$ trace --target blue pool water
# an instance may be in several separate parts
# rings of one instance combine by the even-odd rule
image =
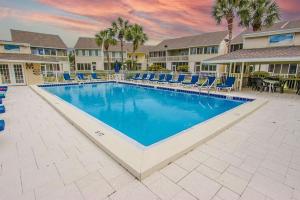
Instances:
[[[182,131],[242,104],[244,102],[193,94],[141,87],[117,83],[103,83],[99,84],[76,85],[68,86],[64,86],[44,87],[44,89],[66,101],[101,121],[126,135],[144,146],[148,146],[167,138]]]

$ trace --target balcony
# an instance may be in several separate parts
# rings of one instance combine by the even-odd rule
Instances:
[[[188,61],[189,60],[189,56],[187,55],[183,55],[185,56],[169,56],[167,57],[167,61]]]
[[[150,57],[150,62],[165,62],[166,61],[166,57]]]

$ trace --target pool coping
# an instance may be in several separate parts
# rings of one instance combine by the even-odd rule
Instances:
[[[131,173],[140,180],[148,176],[152,173],[162,168],[198,146],[212,138],[235,123],[244,118],[268,102],[266,99],[252,99],[245,103],[233,109],[204,122],[201,123],[189,129],[183,134],[178,134],[162,142],[152,146],[149,148],[141,148],[135,144],[130,142],[120,135],[113,132],[94,118],[84,113],[76,107],[72,106],[56,96],[42,89],[43,86],[32,85],[31,89],[44,99],[71,123],[89,138],[97,145],[113,158]],[[192,90],[184,89],[186,91],[190,91]],[[229,96],[225,94],[226,98]]]

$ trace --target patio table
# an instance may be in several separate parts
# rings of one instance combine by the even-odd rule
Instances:
[[[279,84],[280,82],[275,80],[271,80],[265,79],[263,81],[268,84],[269,84],[269,93],[271,93],[273,88],[274,88],[275,83],[276,84]]]

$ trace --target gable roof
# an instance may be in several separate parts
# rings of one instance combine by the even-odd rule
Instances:
[[[45,47],[49,48],[66,49],[67,47],[61,38],[57,35],[41,33],[32,32],[19,30],[15,30],[11,29],[11,33],[12,41],[14,42],[25,43],[29,43],[31,46],[36,47]]]
[[[102,49],[96,43],[95,38],[83,37],[79,37],[74,47],[74,49]],[[147,45],[143,45],[139,47],[136,52],[145,53],[147,53],[152,46]],[[109,51],[121,51],[121,46],[119,42],[118,41],[117,45],[111,46],[109,47]],[[124,51],[131,52],[132,52],[132,44],[130,43],[124,43]]]
[[[218,45],[227,37],[228,33],[227,31],[221,31],[217,32],[203,33],[198,35],[188,36],[177,38],[164,40],[152,49],[153,51],[158,50],[164,50],[167,48],[168,50],[173,49],[179,49],[192,47],[205,46],[214,45]]]
[[[245,30],[234,38],[231,43],[234,44],[239,44],[243,43],[243,37],[245,34],[249,34],[250,36],[253,32],[253,34],[269,32],[278,31],[283,30],[281,31],[292,29],[300,28],[300,18],[299,20],[285,21],[281,21],[274,24],[273,26],[269,27],[264,27],[259,31],[254,32],[251,27]]]
[[[204,62],[209,63],[220,63],[239,62],[243,61],[246,62],[255,62],[264,61],[266,62],[271,60],[275,60],[282,61],[286,59],[288,60],[286,61],[290,61],[295,58],[296,58],[297,61],[300,61],[300,46],[291,46],[287,47],[272,47],[268,48],[248,49],[243,49],[239,50],[223,55],[218,56],[204,61]]]

